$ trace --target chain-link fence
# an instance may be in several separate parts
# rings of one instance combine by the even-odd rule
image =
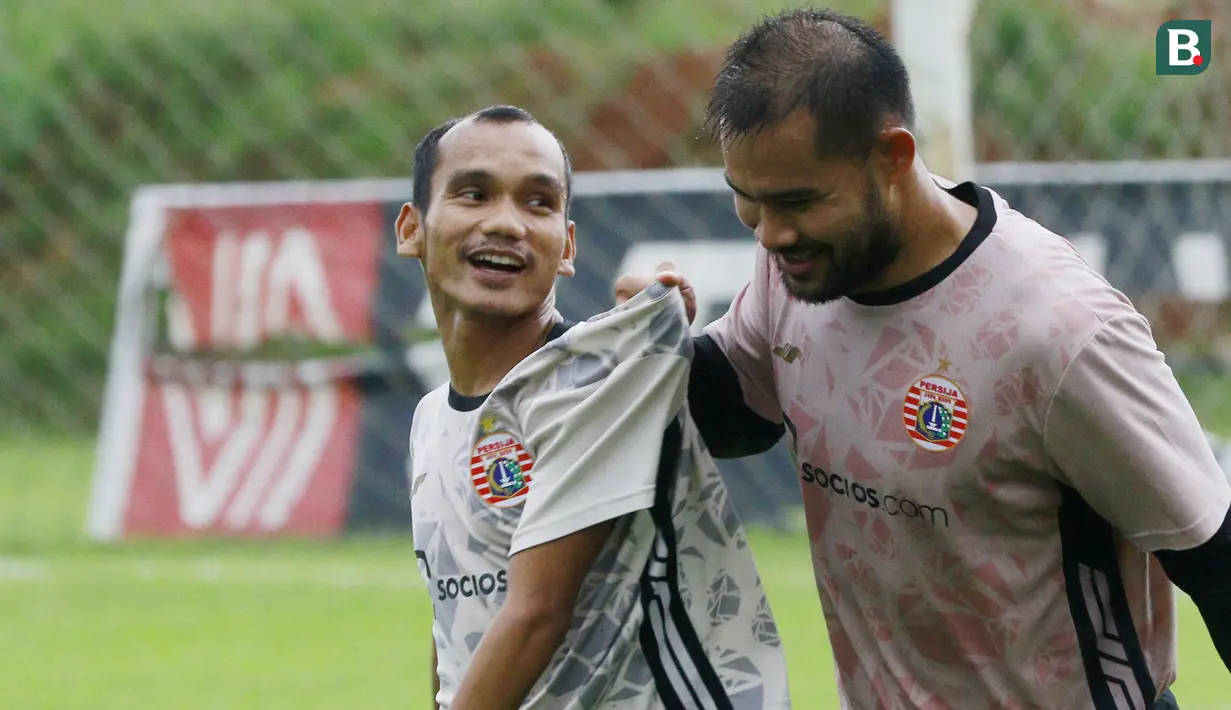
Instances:
[[[427,129],[448,117],[499,102],[527,107],[569,145],[577,171],[718,165],[718,154],[700,131],[700,107],[726,43],[761,14],[781,9],[781,2],[715,0],[703,10],[683,0],[458,0],[453,2],[220,0],[202,4],[48,1],[7,6],[0,30],[0,305],[6,347],[0,353],[0,429],[6,442],[0,452],[0,538],[76,535],[81,526],[107,367],[130,196],[146,183],[406,177],[414,144]],[[1154,74],[1155,32],[1171,16],[1213,20],[1215,52],[1231,39],[1231,8],[1224,3],[981,0],[971,32],[977,159],[982,162],[1214,159],[1231,157],[1231,72],[1219,56],[1197,77],[1161,77]],[[1184,264],[1195,263],[1198,282],[1231,222],[1226,172],[1204,165],[1170,167],[1169,176],[1083,172],[1042,179],[1006,167],[986,174],[1047,224],[1088,237],[1085,248],[1136,296],[1156,298],[1166,334],[1177,344],[1219,325],[1220,286],[1195,287],[1213,305],[1177,307],[1174,296],[1191,296]],[[912,29],[887,27],[889,9],[883,0],[844,0],[831,3],[898,35]],[[618,221],[609,210],[592,218]]]

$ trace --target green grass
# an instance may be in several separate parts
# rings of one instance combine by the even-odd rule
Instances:
[[[48,437],[0,440],[0,554],[79,544],[79,535],[83,531],[94,458],[94,442],[89,439]]]
[[[8,710],[99,710],[149,708],[186,710],[294,708],[298,710],[427,707],[430,609],[407,538],[368,538],[321,542],[285,542],[247,545],[231,542],[145,543],[113,547],[90,545],[80,539],[94,446],[88,441],[47,438],[0,442],[0,615],[0,706]],[[837,708],[831,657],[804,536],[755,530],[751,539],[786,646],[793,693],[799,708]],[[1180,676],[1174,690],[1186,710],[1231,709],[1231,677],[1221,663],[1191,602],[1180,594]],[[1203,423],[1218,433],[1231,434],[1231,378],[1183,378]]]
[[[256,547],[198,545],[66,550],[0,559],[0,652],[0,706],[10,710],[116,710],[132,708],[225,709],[407,708],[427,706],[431,611],[406,540],[361,540],[319,545],[281,544]],[[811,572],[806,538],[755,531],[752,541],[786,646],[793,694],[800,708],[837,708],[831,657]],[[1182,596],[1180,627],[1181,676],[1174,689],[1187,710],[1224,710],[1231,695],[1231,680],[1215,654],[1195,608]]]
[[[201,550],[143,549],[57,553],[40,557],[26,581],[0,583],[0,639],[0,706],[13,709],[230,708],[414,708],[424,694],[431,620],[424,593],[412,584],[413,562],[404,544],[348,543],[310,548],[287,546]],[[24,568],[10,560],[9,576],[21,578]]]

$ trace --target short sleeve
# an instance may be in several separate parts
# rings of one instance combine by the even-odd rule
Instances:
[[[709,336],[724,354],[737,375],[745,402],[751,411],[768,421],[779,425],[783,421],[775,386],[769,330],[771,326],[769,307],[771,277],[768,253],[758,245],[753,279],[737,294],[726,314],[704,328],[704,334]]]
[[[650,508],[654,504],[664,437],[670,424],[684,411],[691,345],[682,299],[675,288],[665,293],[656,289],[629,302],[629,308],[595,322],[581,323],[563,337],[555,358],[543,360],[542,377],[526,372],[523,381],[535,380],[535,386],[522,384],[512,415],[534,459],[528,493],[511,544],[510,555],[623,515]]]
[[[550,421],[529,444],[537,450],[531,487],[510,551],[510,555],[628,513],[650,508],[654,502],[659,461],[665,431],[680,407],[688,362],[675,355],[649,355],[621,364],[597,386],[565,393],[535,407],[534,418]]]
[[[1045,425],[1045,446],[1059,479],[1077,491],[1090,506],[1144,552],[1164,549],[1183,550],[1203,544],[1219,528],[1231,503],[1231,486],[1216,460],[1192,408],[1154,342],[1145,319],[1138,314],[1109,319],[1074,357],[1065,370],[1048,410]]]

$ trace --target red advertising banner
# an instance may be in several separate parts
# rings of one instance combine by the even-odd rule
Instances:
[[[372,297],[377,283],[379,238],[384,227],[379,204],[340,203],[169,210],[164,245],[171,266],[173,289],[186,313],[176,313],[172,325],[188,325],[192,331],[178,334],[189,349],[248,348],[281,336],[303,337],[316,342],[365,342],[370,334]]]
[[[190,362],[177,377],[156,376],[146,360],[137,437],[123,518],[123,536],[176,536],[203,533],[250,536],[285,534],[304,536],[336,534],[345,525],[362,409],[361,395],[344,381],[326,378],[280,386],[253,381],[241,360],[230,378],[195,376]],[[209,350],[244,351],[276,339],[296,339],[319,343],[364,342],[370,338],[372,304],[377,285],[383,218],[381,203],[271,205],[167,210],[161,249],[171,270],[166,326],[174,349],[188,354]]]
[[[152,384],[147,392],[140,443],[125,524],[129,535],[171,536],[201,532],[262,535],[273,533],[332,534],[343,528],[349,498],[360,409],[359,395],[350,388],[332,383],[288,388],[251,387],[243,385],[207,386],[165,382]]]

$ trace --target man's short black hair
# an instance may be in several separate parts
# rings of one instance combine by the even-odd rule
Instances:
[[[915,120],[907,70],[893,46],[875,29],[856,18],[824,9],[799,9],[764,18],[730,46],[708,102],[706,124],[721,144],[767,129],[801,108],[816,121],[816,150],[820,156],[866,158],[887,121],[911,128]]]
[[[467,117],[452,118],[428,132],[416,146],[413,159],[412,190],[412,202],[421,214],[427,214],[431,199],[431,181],[439,160],[439,143],[443,136],[453,127],[467,118],[494,123],[526,123],[541,125],[530,112],[514,106],[498,105],[480,110]],[[565,218],[568,219],[572,197],[572,174],[571,159],[562,141],[557,138],[557,142],[563,155],[565,170]]]

